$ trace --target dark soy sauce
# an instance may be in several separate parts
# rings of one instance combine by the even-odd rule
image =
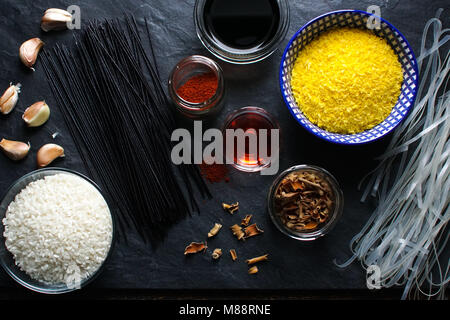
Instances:
[[[207,27],[212,36],[227,46],[242,50],[256,48],[260,47],[270,41],[276,33],[280,19],[280,11],[276,0],[207,0],[204,9],[204,16]]]

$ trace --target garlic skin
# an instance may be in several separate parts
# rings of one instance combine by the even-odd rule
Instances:
[[[20,47],[19,52],[19,56],[23,64],[34,71],[33,67],[37,59],[38,54],[44,44],[44,43],[41,39],[37,38],[33,38],[24,42]]]
[[[41,20],[41,29],[46,32],[53,30],[63,30],[67,28],[67,23],[72,21],[72,15],[68,11],[60,9],[55,8],[51,8],[46,10]]]
[[[29,143],[27,144],[23,142],[3,139],[0,142],[0,148],[4,153],[7,157],[14,161],[18,161],[21,160],[26,157],[30,149],[30,145]]]
[[[14,85],[10,84],[10,86],[6,89],[4,93],[0,98],[0,112],[5,115],[10,113],[14,108],[18,101],[21,85],[19,82],[18,84]]]
[[[51,163],[56,159],[60,157],[64,157],[65,156],[64,151],[64,149],[60,146],[56,144],[45,144],[47,145],[44,145],[38,150],[37,155],[37,164],[38,168],[43,168],[47,166]]]
[[[37,127],[42,125],[49,119],[50,113],[50,109],[48,105],[47,105],[45,101],[38,101],[26,109],[22,117],[22,118],[29,127]]]

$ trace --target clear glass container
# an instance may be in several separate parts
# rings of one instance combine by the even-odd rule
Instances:
[[[239,158],[236,149],[236,147],[232,154],[227,154],[226,145],[226,129],[241,129],[249,135],[256,135],[258,140],[259,129],[267,129],[268,131],[267,140],[268,138],[267,147],[269,151],[271,147],[270,142],[271,138],[270,134],[270,130],[273,129],[279,130],[279,126],[274,117],[263,108],[251,106],[247,106],[239,109],[231,113],[226,117],[222,130],[224,141],[224,149],[225,161],[238,170],[246,172],[257,172],[270,166],[270,162],[266,162],[259,157],[259,139],[256,148],[256,155],[251,152],[247,152],[250,148],[246,145],[245,153],[242,158]]]
[[[197,35],[204,46],[213,54],[217,57],[225,61],[236,64],[248,64],[260,61],[270,56],[278,47],[283,40],[287,32],[289,25],[289,6],[287,0],[276,0],[280,14],[278,26],[273,37],[260,46],[254,48],[246,49],[233,48],[222,42],[210,32],[205,20],[204,10],[207,0],[196,0],[194,11],[194,18]]]
[[[267,199],[267,207],[269,215],[276,228],[284,234],[291,238],[304,241],[311,241],[319,238],[330,232],[342,215],[344,203],[343,193],[337,181],[329,172],[322,168],[310,165],[296,165],[284,171],[275,179],[270,188]],[[320,225],[315,229],[304,231],[295,231],[284,225],[275,209],[275,194],[282,180],[288,175],[294,172],[298,172],[299,171],[308,171],[313,172],[328,182],[333,192],[334,200],[334,207],[327,221]]]
[[[201,118],[219,112],[223,107],[225,95],[225,84],[222,69],[216,62],[209,58],[199,55],[194,55],[182,59],[172,70],[169,76],[168,84],[169,94],[176,109],[189,118]],[[216,76],[217,80],[217,88],[215,93],[208,99],[202,102],[193,102],[185,100],[177,92],[180,87],[193,77],[201,74],[210,73],[210,72]]]
[[[110,210],[112,222],[112,235],[111,242],[107,256],[98,269],[88,277],[81,280],[80,286],[69,286],[65,283],[55,284],[49,284],[33,279],[16,265],[13,255],[7,249],[5,243],[3,218],[5,218],[6,212],[9,205],[15,198],[17,194],[21,192],[31,182],[42,179],[47,176],[62,174],[75,175],[85,180],[97,189],[103,197],[107,203],[110,209],[109,202],[98,186],[91,180],[85,176],[77,172],[68,169],[60,168],[45,168],[30,172],[17,180],[7,191],[0,203],[0,231],[1,235],[0,246],[0,262],[5,271],[19,284],[33,291],[48,294],[60,294],[69,292],[83,288],[97,278],[104,268],[105,263],[109,258],[113,249],[115,238],[115,221],[114,216]]]

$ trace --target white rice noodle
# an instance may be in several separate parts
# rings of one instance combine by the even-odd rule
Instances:
[[[424,30],[418,62],[421,80],[415,105],[408,116],[395,131],[385,153],[379,158],[380,162],[376,169],[369,174],[370,178],[361,200],[365,201],[369,194],[378,197],[378,206],[364,227],[351,241],[350,246],[353,256],[346,262],[338,266],[345,267],[358,258],[365,269],[372,265],[378,265],[381,274],[380,283],[381,287],[404,286],[403,299],[411,297],[412,287],[416,287],[415,294],[423,293],[430,298],[434,296],[442,298],[449,280],[449,260],[446,266],[442,266],[439,257],[446,247],[449,237],[447,225],[450,218],[449,197],[450,184],[449,173],[449,164],[450,144],[449,140],[450,120],[450,94],[447,89],[450,66],[450,52],[444,47],[450,39],[450,29],[443,29],[439,16],[443,10],[439,10],[436,17],[428,21]],[[425,43],[431,43],[430,49],[425,47]],[[428,286],[428,292],[423,292],[424,286]],[[438,279],[433,278],[437,269]],[[434,34],[428,34],[431,27]]]

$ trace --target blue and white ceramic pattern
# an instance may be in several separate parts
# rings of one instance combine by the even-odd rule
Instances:
[[[302,126],[315,135],[328,141],[340,144],[361,144],[376,140],[392,131],[405,117],[414,104],[418,85],[418,72],[417,63],[412,49],[403,35],[393,26],[385,20],[363,11],[353,10],[343,10],[327,13],[313,19],[296,32],[289,42],[283,54],[280,67],[279,79],[283,98],[291,113]],[[379,29],[372,29],[375,34],[386,39],[397,55],[403,70],[403,82],[399,99],[388,117],[381,123],[369,130],[354,134],[339,134],[329,132],[311,123],[303,114],[296,103],[290,86],[291,74],[294,62],[300,50],[322,33],[330,29],[338,27],[353,27],[367,29],[367,21],[370,17],[379,19]]]

